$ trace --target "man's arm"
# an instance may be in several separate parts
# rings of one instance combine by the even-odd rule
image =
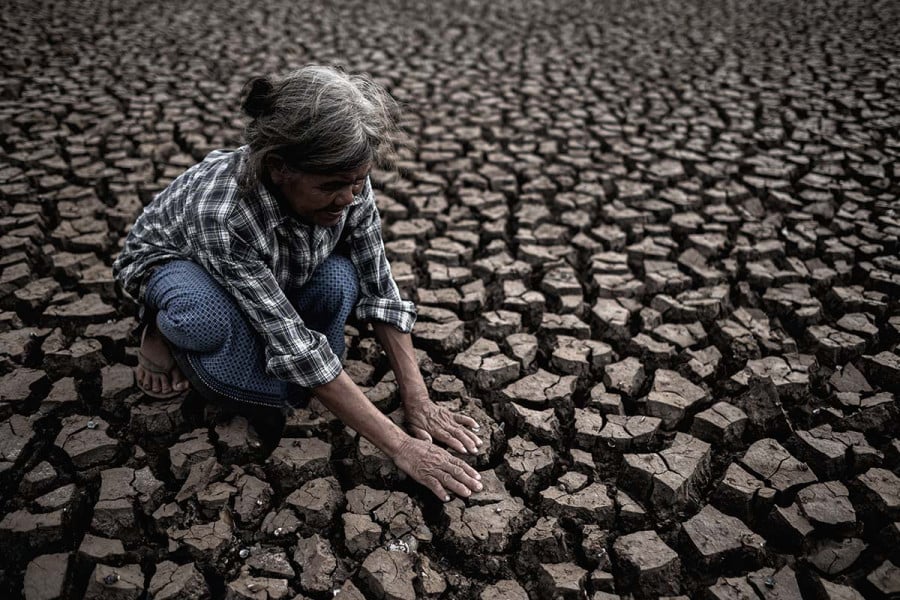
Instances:
[[[472,430],[476,431],[480,428],[475,420],[468,416],[452,412],[433,403],[430,399],[428,391],[419,369],[410,334],[401,332],[391,325],[375,321],[373,327],[377,338],[387,354],[392,369],[396,377],[407,420],[416,437],[431,442],[433,437],[460,453],[477,453],[478,447],[482,442]]]
[[[396,463],[400,469],[428,488],[444,501],[450,500],[449,491],[466,498],[474,491],[481,491],[480,474],[464,462],[429,442],[413,438],[404,432],[374,406],[343,370],[339,376],[330,382],[315,388],[314,392],[324,406],[348,426],[370,441]]]

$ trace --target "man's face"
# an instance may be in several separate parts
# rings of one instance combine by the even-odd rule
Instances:
[[[345,209],[362,190],[370,168],[370,164],[366,164],[351,172],[329,175],[319,175],[287,171],[282,169],[271,169],[270,174],[273,183],[296,214],[303,219],[323,227],[330,227],[339,224]]]

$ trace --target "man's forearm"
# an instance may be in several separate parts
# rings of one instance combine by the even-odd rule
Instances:
[[[409,436],[375,407],[346,373],[342,371],[336,379],[313,390],[321,403],[345,424],[370,441],[390,458],[394,458],[402,444]]]
[[[388,357],[392,369],[396,377],[402,398],[409,398],[423,392],[427,397],[427,389],[420,372],[410,334],[402,332],[387,323],[373,322],[373,327],[377,338]]]

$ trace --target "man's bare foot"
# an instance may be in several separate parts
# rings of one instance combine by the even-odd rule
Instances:
[[[139,364],[135,370],[138,385],[147,395],[169,397],[180,393],[188,389],[189,383],[177,366],[167,341],[153,323],[145,328],[139,352]]]

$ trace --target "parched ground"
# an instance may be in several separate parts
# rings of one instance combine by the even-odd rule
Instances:
[[[900,592],[900,352],[900,196],[900,2],[414,1],[57,2],[9,0],[0,11],[0,590],[2,598],[229,599],[333,598],[650,598],[680,595],[721,599],[895,598]],[[434,397],[479,419],[485,450],[471,460],[489,483],[484,493],[442,505],[407,480],[381,454],[316,406],[286,414],[244,412],[203,404],[196,396],[152,402],[133,388],[134,307],[117,293],[109,267],[130,225],[155,192],[210,150],[240,144],[239,90],[248,77],[308,63],[335,63],[374,75],[403,103],[411,142],[396,172],[374,174],[397,284],[421,307],[414,338]],[[349,371],[377,405],[400,420],[395,385],[371,333],[351,327]]]

